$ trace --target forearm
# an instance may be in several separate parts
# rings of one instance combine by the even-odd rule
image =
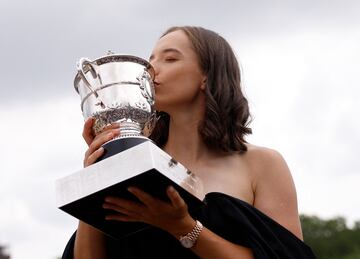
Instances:
[[[91,226],[79,220],[79,223],[76,235],[74,250],[74,259],[101,259],[106,258],[105,243],[105,238],[104,234],[99,231]]]
[[[216,259],[220,258],[225,259],[229,258],[230,259],[234,259],[238,258],[245,259],[254,259],[251,249],[232,243],[226,240],[204,227],[200,234],[200,235],[195,245],[190,249],[203,259]]]
[[[225,259],[234,259],[238,258],[245,259],[254,259],[253,255],[252,250],[246,247],[238,245],[228,241],[211,231],[205,227],[203,227],[200,233],[194,246],[191,248],[193,252],[203,259],[216,259],[220,258]],[[178,224],[174,225],[171,229],[166,230],[178,239],[193,230],[195,225],[194,219],[189,216],[180,221]]]

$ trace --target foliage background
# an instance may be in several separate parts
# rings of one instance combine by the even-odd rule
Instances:
[[[356,221],[352,227],[348,227],[345,217],[337,217],[329,219],[322,219],[316,216],[301,215],[301,221],[303,229],[304,241],[312,248],[318,259],[360,259],[360,221]]]

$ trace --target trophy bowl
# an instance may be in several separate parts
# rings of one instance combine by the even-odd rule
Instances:
[[[132,137],[137,137],[141,136],[145,126],[149,126],[148,122],[154,117],[154,70],[149,62],[139,57],[128,55],[110,54],[92,61],[86,58],[81,58],[77,65],[78,72],[75,77],[74,82],[74,86],[81,98],[81,108],[85,119],[91,117],[95,118],[93,129],[95,134],[99,133],[108,125],[115,123],[120,123],[120,134],[119,138]]]
[[[84,119],[91,117],[95,119],[93,126],[93,130],[96,136],[107,126],[114,123],[119,123],[120,127],[120,135],[103,145],[104,150],[104,155],[97,160],[99,161],[148,140],[144,135],[144,129],[149,135],[155,124],[154,95],[154,70],[149,62],[141,58],[135,56],[114,54],[110,52],[107,56],[100,57],[92,61],[87,58],[81,58],[77,65],[77,73],[74,80],[74,86],[81,98],[81,107]]]

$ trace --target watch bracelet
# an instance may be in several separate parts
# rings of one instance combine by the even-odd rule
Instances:
[[[180,239],[184,237],[186,237],[190,239],[195,242],[198,238],[203,228],[203,226],[200,221],[196,220],[196,224],[194,228],[188,233],[186,235],[181,237]]]

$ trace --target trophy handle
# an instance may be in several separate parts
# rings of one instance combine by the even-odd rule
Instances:
[[[153,82],[151,77],[149,73],[145,70],[137,77],[137,79],[140,83],[139,87],[143,96],[148,102],[151,106],[153,106],[155,102],[154,97]]]
[[[98,93],[94,90],[86,77],[84,70],[84,66],[88,66],[93,77],[96,78],[97,76],[97,74],[89,59],[85,58],[81,58],[78,63],[77,65],[77,69],[80,76],[83,81],[84,81],[85,85],[95,97],[99,100],[99,102],[98,104],[103,108],[105,108],[105,106],[103,102],[99,97]],[[98,79],[101,81],[101,78]]]

